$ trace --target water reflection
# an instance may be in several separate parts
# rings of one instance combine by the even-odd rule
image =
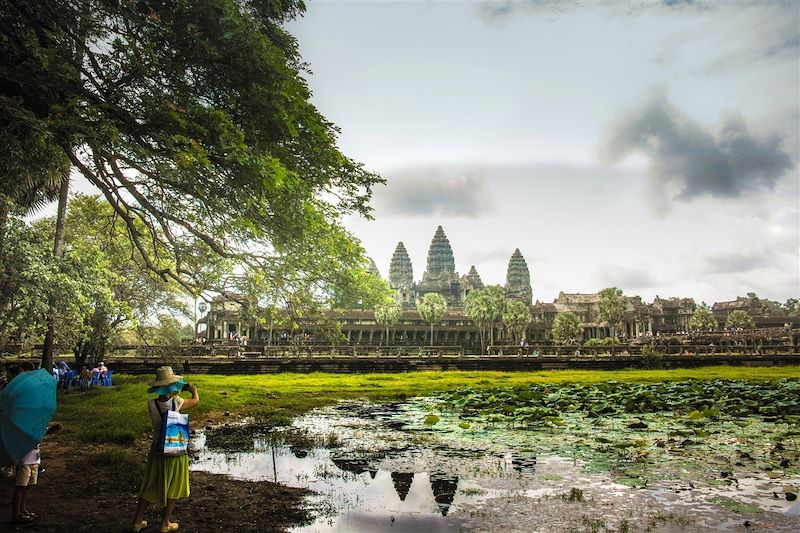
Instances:
[[[405,501],[413,481],[414,477],[414,473],[396,472],[392,472],[391,477],[395,490],[400,500],[401,501]]]
[[[419,451],[408,447],[385,452],[363,452],[283,444],[269,436],[255,439],[251,451],[225,452],[206,449],[204,435],[198,435],[195,444],[197,457],[192,464],[193,469],[227,474],[240,479],[265,480],[308,488],[317,493],[316,502],[318,509],[329,509],[312,524],[296,531],[359,531],[382,532],[425,531],[438,532],[461,531],[464,523],[461,518],[450,516],[459,506],[508,493],[502,490],[481,488],[478,482],[464,478],[462,474],[438,468],[426,469]],[[518,459],[512,456],[487,457],[474,452],[470,460],[483,465],[474,472],[490,472],[495,476],[519,476]],[[442,447],[437,453],[443,455],[440,466],[451,460]],[[393,464],[403,464],[408,468],[387,468]],[[469,454],[455,453],[461,457]]]
[[[447,516],[448,511],[454,500],[458,485],[458,476],[452,476],[439,472],[431,473],[430,480],[431,488],[437,505],[442,516]]]

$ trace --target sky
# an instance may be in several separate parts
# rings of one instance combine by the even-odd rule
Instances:
[[[700,1],[675,0],[630,2],[532,0],[516,2],[308,2],[306,15],[286,24],[311,72],[307,77],[318,110],[341,129],[339,145],[343,152],[388,180],[373,196],[374,220],[344,219],[387,278],[390,258],[399,240],[404,243],[412,260],[415,280],[422,279],[430,239],[441,224],[454,250],[456,270],[464,275],[473,264],[486,284],[503,284],[510,255],[519,247],[531,272],[534,300],[550,302],[561,292],[594,292],[611,285],[645,298],[680,296],[708,302],[729,300],[749,292],[780,301],[800,296],[800,140],[800,2]]]

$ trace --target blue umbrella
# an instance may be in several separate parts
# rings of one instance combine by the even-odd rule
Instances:
[[[50,373],[43,369],[22,373],[13,379],[0,393],[0,464],[18,464],[28,452],[41,442],[56,408],[56,382]]]

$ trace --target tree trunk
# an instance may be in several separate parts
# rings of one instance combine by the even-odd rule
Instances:
[[[270,346],[272,345],[272,341],[274,324],[274,320],[270,318],[269,338],[268,336],[267,345]]]
[[[67,174],[62,178],[59,198],[55,231],[53,255],[57,262],[63,257],[64,239],[64,231],[66,212],[69,190],[69,175]],[[48,371],[52,370],[53,363],[54,331],[53,303],[51,298],[49,309],[49,313],[47,322],[48,326],[44,341],[44,345],[41,362],[41,367]]]
[[[433,323],[431,323],[430,328],[430,346],[433,346]]]
[[[386,333],[386,345],[388,348],[389,342],[389,327],[387,322],[385,333]]]

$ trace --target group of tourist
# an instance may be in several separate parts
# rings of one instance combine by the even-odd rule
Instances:
[[[76,380],[82,389],[95,385],[100,385],[104,383],[109,374],[109,370],[102,360],[90,370],[87,365],[84,365],[79,373],[72,371],[69,366],[63,359],[54,364],[52,371],[53,376],[62,388],[69,389]]]
[[[188,458],[185,447],[180,454],[167,453],[163,443],[169,440],[164,431],[169,411],[182,413],[198,405],[200,401],[198,390],[194,384],[184,382],[182,376],[175,374],[170,366],[158,368],[155,380],[150,385],[147,392],[158,395],[155,399],[149,400],[147,406],[153,429],[153,438],[140,490],[136,513],[130,531],[139,532],[146,528],[148,523],[144,518],[149,503],[163,506],[159,532],[168,533],[179,529],[179,524],[170,520],[177,500],[189,497],[189,481]],[[37,515],[27,509],[28,489],[38,483],[39,466],[41,462],[40,448],[37,443],[13,468],[13,472],[5,472],[15,477],[15,489],[12,501],[12,514],[11,523],[15,525],[26,525],[37,521]],[[34,370],[34,365],[28,361],[17,364],[3,366],[0,389],[24,372]],[[53,375],[59,378],[70,370],[65,362],[59,361],[53,370]],[[109,371],[102,362],[91,370],[84,366],[84,370],[90,373],[101,373]],[[60,424],[50,424],[47,433],[60,428]],[[184,391],[190,392],[192,398],[186,399],[179,395]],[[81,371],[81,381],[86,376]]]

